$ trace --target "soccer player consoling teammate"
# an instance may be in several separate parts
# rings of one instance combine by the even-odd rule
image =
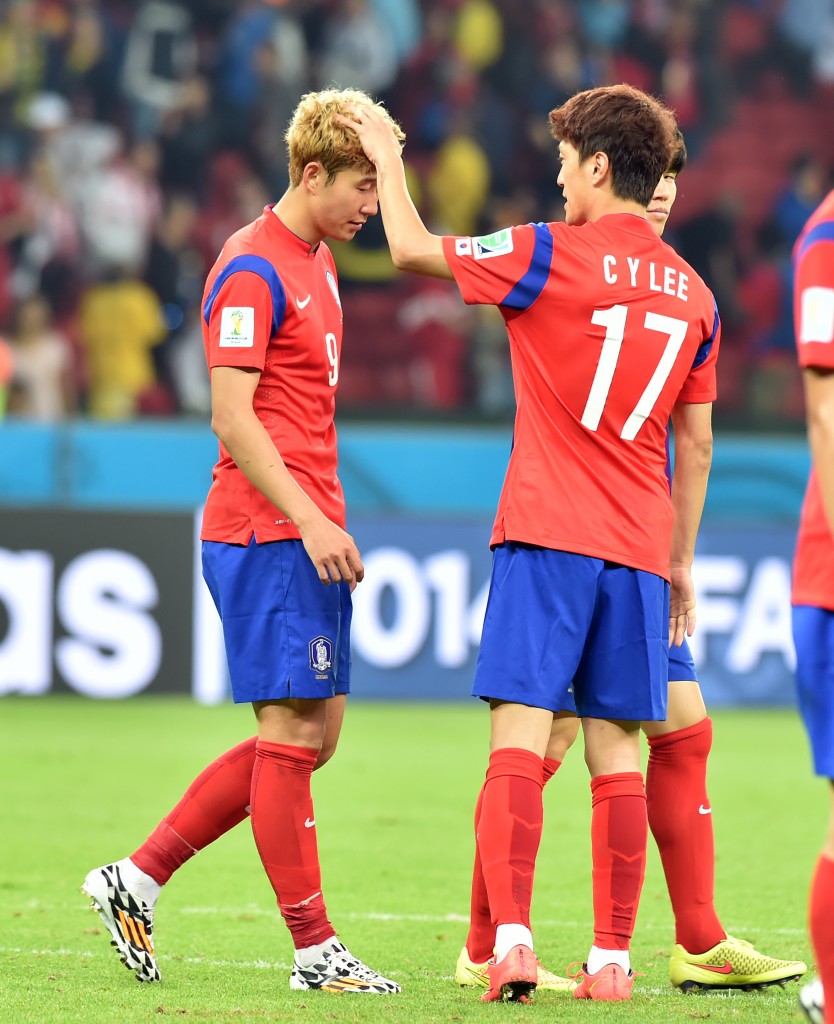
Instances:
[[[647,815],[639,752],[640,722],[665,720],[669,646],[695,627],[691,567],[712,447],[688,453],[692,484],[670,492],[666,474],[666,423],[704,415],[713,400],[720,326],[713,296],[695,272],[661,240],[647,220],[646,208],[676,149],[677,128],[671,112],[638,89],[621,85],[580,92],[550,114],[551,130],[559,145],[566,223],[523,225],[480,239],[436,237],[426,230],[407,195],[399,142],[381,118],[362,109],[351,121],[377,171],[382,214],[394,261],[402,269],[456,280],[466,302],[496,304],[504,316],[510,341],[517,405],[513,446],[492,535],[493,570],[473,693],[491,702],[491,753],[477,827],[477,842],[496,939],[484,999],[526,1000],[536,987],[538,966],[530,926],[530,902],[542,821],[542,784],[553,716],[573,700],[582,722],[591,781],[595,941],[574,993],[577,998],[629,999],[633,982],[628,950],[645,870]]]
[[[794,252],[794,314],[797,349],[805,388],[808,436],[812,466],[804,500],[794,560],[792,597],[799,705],[811,745],[815,774],[829,780],[831,788],[828,833],[816,866],[810,894],[810,931],[819,978],[804,988],[799,1001],[813,1024],[820,1024],[824,1018],[823,997],[834,993],[834,190],[813,213],[797,241]]]
[[[203,517],[203,573],[221,617],[234,701],[252,703],[257,720],[257,736],[222,755],[199,775],[180,802],[132,856],[89,872],[83,887],[101,914],[126,965],[143,981],[161,980],[152,937],[154,907],[162,884],[194,853],[243,820],[250,804],[255,843],[296,948],[290,988],[378,994],[399,992],[400,987],[355,959],[337,938],[323,899],[309,776],[335,751],[349,688],[351,591],[364,574],[360,553],[345,528],[345,504],[338,476],[334,413],[342,335],[342,315],[334,262],[324,239],[350,240],[378,207],[375,170],[354,136],[337,118],[347,110],[374,108],[373,100],[356,90],[330,90],[303,96],[287,131],[291,185],[282,198],[227,241],[207,279],[203,309],[203,333],[211,378],[212,424],[221,444]],[[375,110],[397,138],[403,135],[382,107]]]
[[[707,765],[712,743],[712,723],[707,713],[687,639],[669,648],[667,720],[642,724],[650,745],[646,784],[648,822],[660,854],[675,918],[676,943],[668,966],[672,984],[683,989],[760,988],[800,977],[808,969],[802,961],[780,960],[761,953],[745,941],[726,934],[714,904],[715,852],[711,805],[707,790]],[[456,964],[455,979],[462,986],[488,987],[488,965],[495,937],[481,863],[476,844],[467,939]],[[711,409],[703,405],[691,410],[692,416],[677,418],[674,436],[677,488],[686,486],[688,465],[694,471],[696,487],[701,475],[698,464],[693,465],[687,454],[711,446]],[[656,186],[647,210],[649,222],[661,237],[677,197],[677,180],[686,163],[686,148],[681,136],[670,164]],[[578,724],[574,710],[566,708],[554,717],[544,763],[543,785],[553,777],[577,736]],[[537,988],[566,993],[576,989],[573,980],[550,973],[539,961]],[[480,816],[483,788],[474,812],[476,824]]]

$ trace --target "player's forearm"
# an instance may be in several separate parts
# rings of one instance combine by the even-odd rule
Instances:
[[[450,279],[452,275],[443,253],[442,238],[428,231],[418,213],[409,194],[402,161],[391,159],[377,166],[377,182],[381,214],[393,262],[398,269],[425,275]]]
[[[675,451],[675,466],[672,484],[672,498],[675,516],[672,535],[671,556],[671,566],[691,567],[694,558],[695,546],[702,516],[706,495],[712,455],[712,442],[704,439],[697,442],[676,438]]]
[[[220,418],[213,418],[212,427],[237,466],[255,488],[262,494],[303,533],[307,525],[322,516],[321,512],[296,481],[287,468],[268,433],[252,410],[245,408],[237,413]]]
[[[834,372],[823,375],[816,373],[813,382],[806,382],[808,433],[809,447],[830,529],[834,535]]]

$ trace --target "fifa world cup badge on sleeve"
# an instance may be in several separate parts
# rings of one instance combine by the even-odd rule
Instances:
[[[488,235],[472,238],[474,259],[479,260],[498,256],[507,255],[513,251],[513,237],[510,229],[504,229]]]
[[[221,316],[218,346],[223,347],[254,347],[254,307],[224,307],[221,311]]]

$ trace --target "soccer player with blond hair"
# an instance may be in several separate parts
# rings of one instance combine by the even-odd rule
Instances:
[[[202,328],[211,381],[212,427],[221,442],[201,525],[203,573],[222,620],[234,702],[253,704],[258,736],[224,753],[200,774],[180,801],[132,856],[90,871],[83,886],[106,925],[125,965],[142,981],[161,980],[153,942],[153,914],[160,888],[180,865],[250,813],[255,844],[296,948],[289,987],[354,993],[395,994],[401,988],[354,957],[338,939],[324,903],[310,784],[312,771],[333,755],[340,732],[349,685],[352,590],[364,576],[361,555],[345,527],[345,502],[337,471],[337,445],[334,418],[342,339],[342,313],[335,265],[325,239],[351,240],[378,210],[376,170],[339,116],[356,110],[373,111],[399,140],[404,136],[383,107],[357,90],[327,90],[303,96],[287,129],[290,185],[280,200],[228,239],[208,276],[203,299]]]

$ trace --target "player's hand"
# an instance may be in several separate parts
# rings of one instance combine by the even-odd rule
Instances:
[[[669,645],[681,646],[686,636],[693,636],[696,622],[695,601],[695,592],[690,567],[671,567],[670,590],[669,637]]]
[[[322,515],[302,531],[302,541],[308,554],[316,569],[322,583],[326,585],[343,581],[350,584],[351,592],[357,583],[364,579],[364,568],[359,551],[352,537],[338,526]]]
[[[372,108],[363,106],[351,112],[350,116],[340,114],[336,116],[337,122],[353,130],[358,136],[366,156],[378,169],[387,162],[401,160],[402,145],[394,133],[392,125],[377,111]]]

